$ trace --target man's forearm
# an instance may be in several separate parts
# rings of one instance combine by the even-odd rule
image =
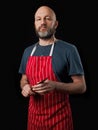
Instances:
[[[21,89],[27,84],[29,84],[28,80],[27,79],[26,75],[22,75],[22,77],[20,81],[20,85]]]
[[[20,84],[21,90],[27,83],[28,85],[28,81],[23,79],[21,79]]]

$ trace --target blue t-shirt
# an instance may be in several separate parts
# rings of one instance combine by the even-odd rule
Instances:
[[[82,63],[77,49],[75,45],[69,43],[62,40],[57,40],[55,43],[55,44],[52,56],[52,66],[55,74],[58,80],[64,82],[72,82],[71,77],[73,75],[84,75],[84,72]],[[28,58],[30,55],[34,46],[36,45],[34,44],[30,46],[25,49],[22,57],[19,69],[19,73],[24,74],[25,74],[26,66],[26,65]],[[33,55],[36,56],[40,56],[47,55],[45,56],[49,55],[50,49],[51,49],[51,45],[43,46],[42,46],[38,44],[37,47],[37,48]]]

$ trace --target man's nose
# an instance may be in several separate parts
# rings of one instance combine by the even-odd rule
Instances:
[[[46,24],[46,20],[45,19],[41,19],[41,24]]]

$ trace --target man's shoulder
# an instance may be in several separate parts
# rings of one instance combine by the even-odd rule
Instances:
[[[25,48],[25,50],[32,49],[36,43],[34,43],[30,45]]]
[[[24,49],[25,52],[29,51],[33,51],[32,50],[36,43],[32,43],[34,44],[31,44]]]
[[[25,56],[29,56],[32,51],[32,50],[36,43],[32,43],[34,44],[29,44],[29,46],[27,46],[24,50],[24,54]]]
[[[68,49],[75,48],[75,45],[69,42],[62,40],[57,40],[57,46],[61,48],[67,48]]]

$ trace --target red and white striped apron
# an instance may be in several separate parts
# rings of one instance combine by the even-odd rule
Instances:
[[[55,91],[54,91],[47,94],[40,96],[30,96],[28,111],[28,123],[27,130],[73,130],[73,124],[71,111],[69,101],[69,97],[67,93],[63,93]],[[53,71],[52,66],[52,55],[54,47],[54,43],[51,48],[49,56],[31,56],[33,55],[35,51],[37,46],[34,47],[30,56],[27,63],[26,70],[26,74],[31,85],[35,85],[38,82],[47,77],[48,77],[49,80],[57,81],[57,79]]]

